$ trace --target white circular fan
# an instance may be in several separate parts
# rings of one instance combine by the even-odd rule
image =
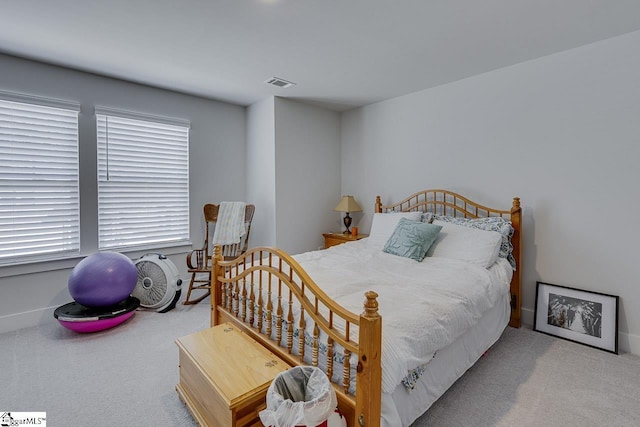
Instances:
[[[135,262],[138,272],[138,278],[136,286],[131,295],[139,299],[141,307],[145,308],[154,309],[159,312],[166,312],[174,308],[181,294],[181,286],[182,282],[179,277],[179,273],[175,264],[163,255],[155,253],[150,253],[144,255]]]

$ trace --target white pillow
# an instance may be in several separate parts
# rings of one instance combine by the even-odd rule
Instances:
[[[381,250],[382,250],[387,241],[393,233],[400,219],[405,218],[416,221],[420,220],[421,212],[393,212],[391,213],[374,213],[374,215],[368,241],[369,245],[373,245]]]
[[[502,240],[502,235],[497,232],[472,228],[438,220],[434,220],[432,224],[441,225],[442,228],[437,238],[430,248],[427,253],[427,257],[442,257],[463,260],[488,268],[496,262],[498,257]]]

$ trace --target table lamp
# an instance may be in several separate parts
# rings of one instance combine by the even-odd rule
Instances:
[[[345,195],[334,209],[334,211],[345,212],[346,214],[343,220],[346,228],[343,234],[351,234],[349,228],[353,219],[349,216],[349,212],[361,212],[362,210],[361,208],[355,200],[353,196]]]

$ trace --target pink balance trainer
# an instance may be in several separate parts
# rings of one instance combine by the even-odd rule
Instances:
[[[54,312],[54,316],[63,327],[81,333],[90,333],[112,328],[122,323],[133,316],[140,303],[138,299],[134,297],[128,297],[127,299],[117,304],[107,307],[86,307],[76,302],[72,302],[59,307]]]

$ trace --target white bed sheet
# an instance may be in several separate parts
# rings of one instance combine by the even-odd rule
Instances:
[[[393,427],[408,426],[429,409],[468,369],[472,367],[483,354],[499,339],[510,320],[510,298],[508,294],[501,297],[494,306],[484,314],[480,321],[447,347],[438,351],[410,393],[404,386],[400,385],[391,393],[383,393],[382,400],[382,412],[381,427]]]
[[[413,260],[384,253],[378,248],[368,243],[366,238],[359,241],[335,246],[326,250],[304,253],[294,257],[319,286],[330,296],[347,309],[357,313],[361,312],[365,292],[372,289],[378,293],[379,311],[383,318],[382,385],[383,393],[392,393],[411,370],[430,363],[437,351],[450,345],[468,330],[477,324],[485,313],[508,297],[512,271],[507,261],[502,259],[489,269],[462,261],[444,258],[428,258],[420,263]]]

